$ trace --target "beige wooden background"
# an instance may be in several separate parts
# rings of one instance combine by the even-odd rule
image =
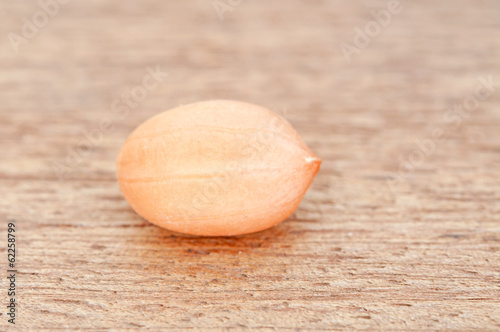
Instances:
[[[17,220],[18,310],[16,324],[17,330],[98,329],[213,330],[258,328],[264,330],[354,330],[500,329],[500,2],[493,0],[401,1],[402,10],[347,61],[340,48],[341,42],[352,44],[357,32],[373,19],[370,11],[386,9],[390,1],[282,1],[244,0],[227,11],[221,21],[211,0],[163,1],[71,1],[58,7],[45,26],[38,1],[0,1],[0,215],[2,264],[0,302],[6,304],[6,230],[8,219]],[[115,177],[115,159],[123,141],[136,126],[153,115],[180,104],[219,98],[243,100],[269,107],[288,119],[323,162],[322,168],[297,212],[288,221],[262,233],[232,238],[197,238],[178,235],[154,226],[137,216],[121,196]],[[124,117],[119,119],[112,105],[127,97],[151,69],[158,67],[169,75]],[[89,150],[76,150],[90,146],[84,132],[95,132],[105,118],[114,124]],[[480,90],[480,79],[490,76],[497,86]],[[37,31],[22,30],[34,17],[39,20]],[[0,314],[0,330],[8,326],[5,305]],[[10,41],[14,35],[23,38],[17,53]],[[452,108],[465,101],[473,106],[461,112]],[[476,88],[484,98],[473,105]],[[55,164],[65,171],[62,175],[54,171]]]

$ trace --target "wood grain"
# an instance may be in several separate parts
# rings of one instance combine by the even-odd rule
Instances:
[[[24,330],[88,330],[148,328],[154,330],[375,330],[500,330],[500,85],[468,111],[453,112],[453,106],[473,97],[482,76],[500,83],[500,6],[496,0],[401,1],[403,10],[348,63],[340,48],[341,42],[353,43],[356,27],[363,28],[372,18],[370,11],[386,9],[389,1],[243,1],[220,20],[211,1],[89,1],[62,4],[57,14],[15,53],[7,34],[21,34],[23,16],[30,20],[40,9],[38,2],[0,2],[0,45],[0,137],[2,156],[0,163],[0,225],[4,240],[8,220],[17,220],[18,310],[15,329]],[[136,215],[121,196],[115,177],[115,158],[126,137],[140,123],[163,110],[195,101],[220,98],[242,100],[268,107],[287,117],[324,165],[299,208],[288,221],[259,234],[230,238],[201,238],[182,236],[153,226]],[[112,102],[130,94],[149,71],[157,66],[169,74],[121,119]],[[83,131],[95,133],[103,119],[109,119],[114,126],[91,146]],[[2,271],[2,304],[7,302],[6,279]],[[5,306],[0,315],[1,330],[8,328]],[[0,245],[4,272],[6,268],[6,243]],[[56,172],[53,166],[63,164],[64,174]],[[70,157],[80,146],[82,155]]]

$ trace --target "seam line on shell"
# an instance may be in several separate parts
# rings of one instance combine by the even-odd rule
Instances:
[[[231,172],[227,171],[223,173],[214,173],[198,175],[194,174],[174,175],[166,176],[155,178],[154,177],[148,178],[128,178],[118,177],[119,180],[128,183],[136,183],[143,182],[141,183],[156,182],[161,182],[171,180],[172,178],[193,179],[200,178],[204,178],[221,177],[230,176]],[[282,168],[272,169],[245,169],[248,171],[239,173],[246,175],[252,172],[275,172],[283,170]],[[307,168],[312,164],[308,163],[301,167],[290,169],[287,170],[294,172],[300,171]]]

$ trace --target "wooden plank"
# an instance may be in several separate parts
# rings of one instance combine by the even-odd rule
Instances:
[[[10,32],[22,36],[23,16],[29,21],[42,9],[37,2],[2,2],[0,70],[0,138],[2,153],[0,164],[2,251],[2,303],[8,303],[6,223],[16,220],[17,258],[16,327],[24,330],[97,329],[213,330],[258,328],[264,330],[354,330],[500,329],[500,137],[498,130],[500,123],[500,7],[496,0],[418,1],[403,1],[386,25],[347,60],[340,45],[353,44],[357,31],[374,19],[370,11],[388,10],[389,1],[300,1],[282,2],[243,1],[220,19],[211,1],[160,2],[151,0],[110,2],[93,0],[60,5],[49,22],[13,51]],[[261,233],[231,238],[200,238],[184,236],[155,227],[137,216],[121,196],[115,177],[115,159],[124,140],[137,125],[157,113],[187,102],[219,98],[243,100],[269,107],[288,119],[315,153],[323,159],[322,168],[297,212],[288,221]],[[149,68],[167,73],[140,103],[129,103],[127,114],[117,112],[117,108],[148,73]],[[10,326],[5,306],[0,315],[2,330]],[[114,127],[99,133],[101,122],[108,119]],[[466,102],[471,107],[453,111],[453,106]],[[488,88],[483,82],[491,77],[495,84]]]

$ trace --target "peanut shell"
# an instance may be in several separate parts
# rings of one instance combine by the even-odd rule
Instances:
[[[256,105],[236,101],[216,100],[195,103],[178,107],[154,116],[136,128],[123,145],[117,161],[117,175],[121,191],[134,210],[140,215],[152,223],[170,230],[187,234],[209,236],[229,236],[257,232],[273,226],[289,217],[298,206],[319,169],[321,161],[309,150],[289,123],[281,117],[267,109]]]

